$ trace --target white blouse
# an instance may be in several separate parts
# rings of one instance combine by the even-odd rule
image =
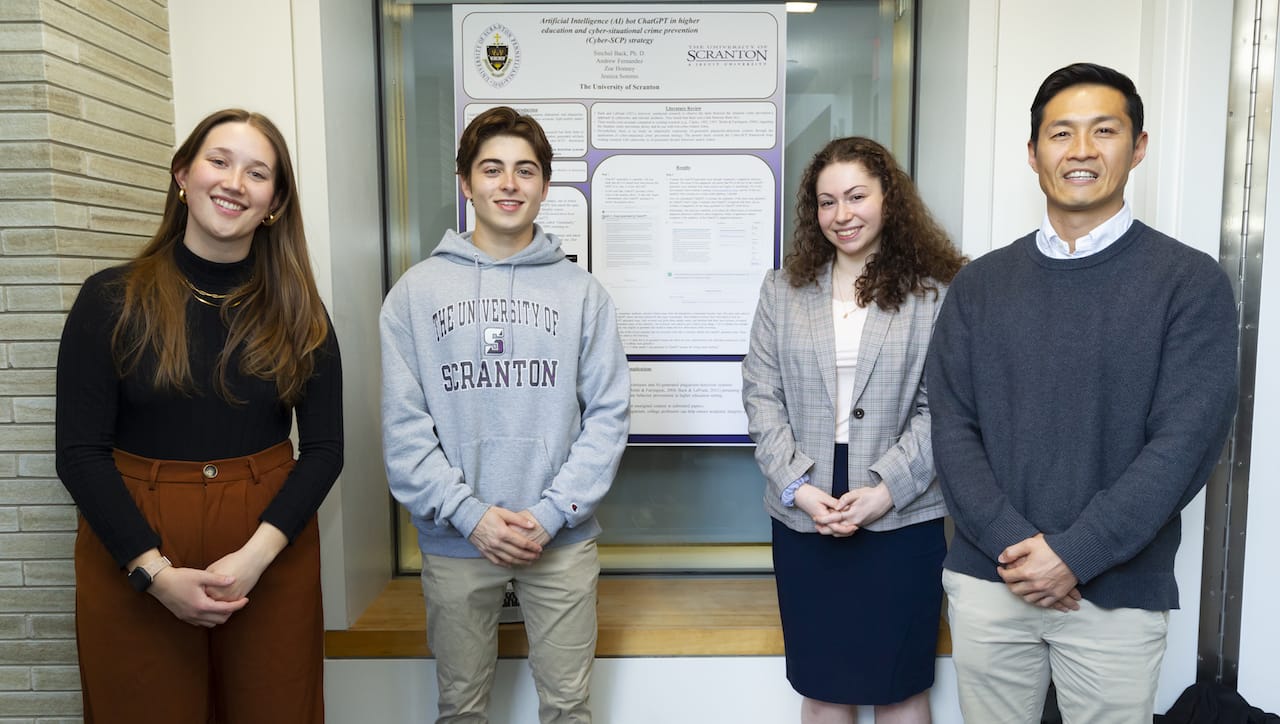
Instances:
[[[836,443],[848,443],[848,421],[852,406],[852,393],[854,386],[855,373],[862,332],[867,318],[867,308],[857,304],[856,300],[845,302],[833,297],[832,304],[834,328],[837,382],[837,397],[835,439]]]

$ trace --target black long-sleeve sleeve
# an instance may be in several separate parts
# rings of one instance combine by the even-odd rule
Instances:
[[[107,290],[121,277],[122,269],[113,269],[91,276],[82,288],[63,328],[57,363],[55,443],[57,473],[91,527],[121,566],[143,552],[160,545],[160,537],[151,528],[131,498],[114,464],[115,432],[120,386],[110,354],[110,341],[115,315]]]

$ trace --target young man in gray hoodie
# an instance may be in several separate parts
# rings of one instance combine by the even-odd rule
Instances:
[[[565,257],[558,239],[533,223],[550,186],[552,149],[537,121],[501,106],[478,115],[463,132],[457,156],[457,175],[477,220],[473,232],[448,231],[430,257],[408,270],[388,294],[381,312],[384,453],[391,493],[409,511],[420,535],[429,643],[437,660],[440,722],[485,722],[496,662],[498,619],[506,584],[512,581],[523,606],[541,722],[589,722],[588,687],[596,640],[597,522],[594,513],[614,478],[629,430],[629,375],[610,297],[596,279]]]

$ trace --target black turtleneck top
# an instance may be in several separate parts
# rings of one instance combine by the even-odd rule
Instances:
[[[229,332],[220,317],[220,309],[190,298],[187,304],[190,358],[194,391],[188,394],[153,387],[154,359],[146,357],[132,373],[121,379],[112,358],[111,335],[120,312],[125,265],[98,272],[87,279],[67,318],[58,354],[56,396],[56,471],[89,524],[121,566],[161,542],[132,500],[113,462],[113,448],[149,458],[200,461],[251,455],[288,439],[295,412],[299,431],[299,463],[261,517],[293,540],[314,514],[342,468],[343,445],[340,354],[331,323],[326,343],[316,352],[314,372],[299,403],[292,409],[280,402],[274,382],[243,375],[234,356],[226,372],[228,386],[239,404],[229,403],[218,394],[213,380],[216,361]],[[199,258],[179,242],[174,250],[179,270],[199,289],[221,295],[242,283],[252,274],[252,258],[224,265]]]

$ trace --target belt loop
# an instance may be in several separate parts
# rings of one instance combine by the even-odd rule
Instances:
[[[156,488],[159,470],[161,463],[159,460],[153,460],[152,463],[149,474],[148,487],[150,491],[154,491]]]
[[[247,459],[253,480],[254,484],[256,485],[260,483],[258,467],[254,456],[249,456]]]

